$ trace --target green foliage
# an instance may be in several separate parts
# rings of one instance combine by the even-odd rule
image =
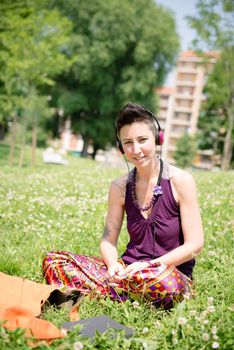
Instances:
[[[205,87],[205,91],[207,95],[207,101],[203,109],[201,125],[206,127],[200,134],[203,139],[208,135],[209,136],[215,133],[220,136],[218,140],[222,140],[221,151],[223,155],[222,164],[222,169],[228,169],[232,160],[233,148],[234,112],[234,87],[233,80],[234,70],[233,66],[234,56],[234,23],[233,19],[234,13],[234,8],[233,1],[229,0],[199,0],[197,4],[197,15],[187,17],[191,27],[195,29],[198,35],[194,42],[195,48],[202,48],[202,43],[212,50],[217,50],[219,53],[219,57]],[[217,142],[214,142],[215,152],[217,149]],[[200,142],[202,148],[205,142]],[[211,126],[215,126],[214,130]]]
[[[200,116],[198,124],[200,131],[200,135],[199,148],[204,149],[208,148],[210,149],[214,149],[215,153],[223,154],[223,147],[225,136],[231,123],[230,119],[234,118],[233,94],[234,94],[233,82],[234,70],[233,66],[234,58],[234,48],[230,48],[224,50],[217,63],[216,63],[205,88],[205,92],[207,99],[203,106],[203,110]],[[232,139],[234,136],[234,130],[232,127]]]
[[[212,50],[221,50],[226,47],[232,47],[234,44],[233,31],[234,33],[233,15],[234,11],[233,0],[198,0],[197,5],[197,15],[193,16],[187,16],[187,19],[191,27],[196,31],[198,35],[194,42],[195,46],[200,48],[202,43],[202,42]]]
[[[196,140],[188,134],[185,134],[177,141],[176,146],[176,150],[174,156],[175,161],[178,166],[184,168],[188,167],[192,165],[193,159],[196,153],[197,146],[196,145]]]
[[[28,103],[28,98],[31,93],[31,89],[38,89],[43,86],[53,84],[53,77],[69,66],[69,62],[66,52],[69,40],[69,34],[71,30],[71,22],[61,16],[57,10],[47,10],[45,0],[34,1],[19,0],[14,2],[2,1],[0,7],[0,64],[1,68],[0,85],[0,122],[3,122],[6,117],[14,113],[18,113],[25,110]]]
[[[71,53],[74,58],[73,64],[68,73],[62,75],[58,81],[60,88],[55,87],[53,94],[58,107],[63,108],[66,114],[72,115],[74,128],[80,132],[85,140],[91,138],[95,145],[103,148],[106,144],[114,139],[114,133],[110,131],[113,124],[113,117],[125,102],[131,100],[142,102],[155,109],[154,92],[154,87],[162,83],[167,73],[173,64],[178,48],[178,36],[175,29],[175,23],[172,15],[162,7],[158,5],[152,0],[140,0],[136,1],[124,0],[110,0],[106,1],[96,0],[89,2],[82,0],[78,2],[70,0],[60,0],[52,3],[52,7],[56,7],[73,22]]]
[[[37,346],[38,349],[48,349],[65,350],[76,349],[81,341],[84,350],[97,348],[116,349],[186,350],[191,349],[211,349],[218,343],[220,349],[229,350],[233,348],[233,288],[230,279],[233,273],[233,238],[232,227],[233,221],[231,188],[233,174],[229,172],[216,172],[212,173],[195,171],[194,175],[197,183],[200,206],[205,232],[205,246],[196,263],[194,274],[196,293],[194,299],[187,300],[169,312],[152,308],[150,304],[139,302],[116,303],[110,300],[101,300],[85,298],[79,310],[81,319],[104,314],[125,325],[134,328],[135,332],[133,338],[125,339],[121,333],[115,339],[110,332],[103,335],[97,334],[93,343],[88,339],[82,339],[75,330],[64,338],[54,341],[49,345],[43,343]],[[99,255],[99,242],[102,234],[106,209],[108,187],[111,181],[122,173],[118,170],[105,168],[91,160],[70,158],[70,166],[40,165],[32,169],[25,167],[21,169],[8,167],[1,162],[0,213],[1,222],[0,229],[0,271],[28,278],[38,282],[43,282],[41,266],[42,260],[46,252],[53,249],[62,249],[82,254]],[[0,327],[0,349],[30,349],[25,340],[23,330],[7,331]],[[58,328],[69,319],[69,312],[65,310],[58,310],[50,307],[43,310],[42,317],[53,322]],[[120,255],[129,239],[125,226],[120,235],[118,249]]]

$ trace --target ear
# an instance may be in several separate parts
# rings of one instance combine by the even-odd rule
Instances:
[[[125,154],[121,141],[120,141],[118,137],[116,140],[116,145],[117,149],[122,153],[120,154]]]
[[[125,153],[123,148],[122,144],[118,135],[117,129],[115,126],[115,131],[116,145],[117,149],[122,153],[120,154],[124,154]]]

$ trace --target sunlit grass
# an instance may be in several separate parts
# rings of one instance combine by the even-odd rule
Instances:
[[[123,171],[106,168],[99,164],[89,160],[71,158],[69,166],[44,165],[40,162],[35,168],[25,167],[19,169],[16,165],[12,167],[2,164],[0,171],[0,270],[8,274],[21,276],[39,282],[43,281],[41,266],[42,260],[46,252],[53,249],[68,250],[78,254],[99,255],[99,242],[102,234],[106,209],[108,188],[111,180],[120,175]],[[93,344],[86,340],[82,340],[85,349],[184,349],[210,349],[218,347],[222,349],[232,349],[234,345],[233,340],[233,232],[232,173],[223,173],[195,172],[206,238],[205,248],[198,258],[194,273],[196,292],[196,297],[181,304],[171,312],[156,310],[147,304],[129,302],[122,304],[108,300],[102,301],[84,299],[80,309],[80,316],[84,318],[101,314],[105,314],[122,323],[135,329],[134,337],[127,339],[120,335],[116,341],[111,335],[97,336]],[[28,349],[21,332],[2,332],[0,334],[0,349]],[[52,343],[48,348],[55,349],[74,349],[73,344],[81,340],[75,331],[63,339]],[[58,326],[69,319],[68,313],[50,308],[42,315]],[[120,255],[128,240],[125,226],[120,236],[119,249]]]

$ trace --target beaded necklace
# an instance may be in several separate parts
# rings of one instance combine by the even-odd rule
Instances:
[[[152,207],[157,196],[161,195],[163,193],[162,188],[161,184],[160,186],[162,175],[163,167],[163,163],[162,159],[159,160],[160,164],[160,169],[158,178],[157,183],[153,188],[153,194],[151,199],[149,203],[142,207],[138,204],[136,196],[136,176],[137,172],[136,168],[134,168],[132,177],[131,186],[131,190],[133,202],[140,211],[143,212],[148,210]]]

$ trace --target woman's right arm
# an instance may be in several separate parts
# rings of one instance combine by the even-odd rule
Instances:
[[[109,275],[112,276],[116,274],[124,268],[118,261],[117,244],[123,221],[124,213],[124,209],[125,187],[121,178],[121,180],[112,181],[109,192],[108,204],[108,208],[103,235],[100,245],[100,249],[102,257],[104,261],[107,266]]]

